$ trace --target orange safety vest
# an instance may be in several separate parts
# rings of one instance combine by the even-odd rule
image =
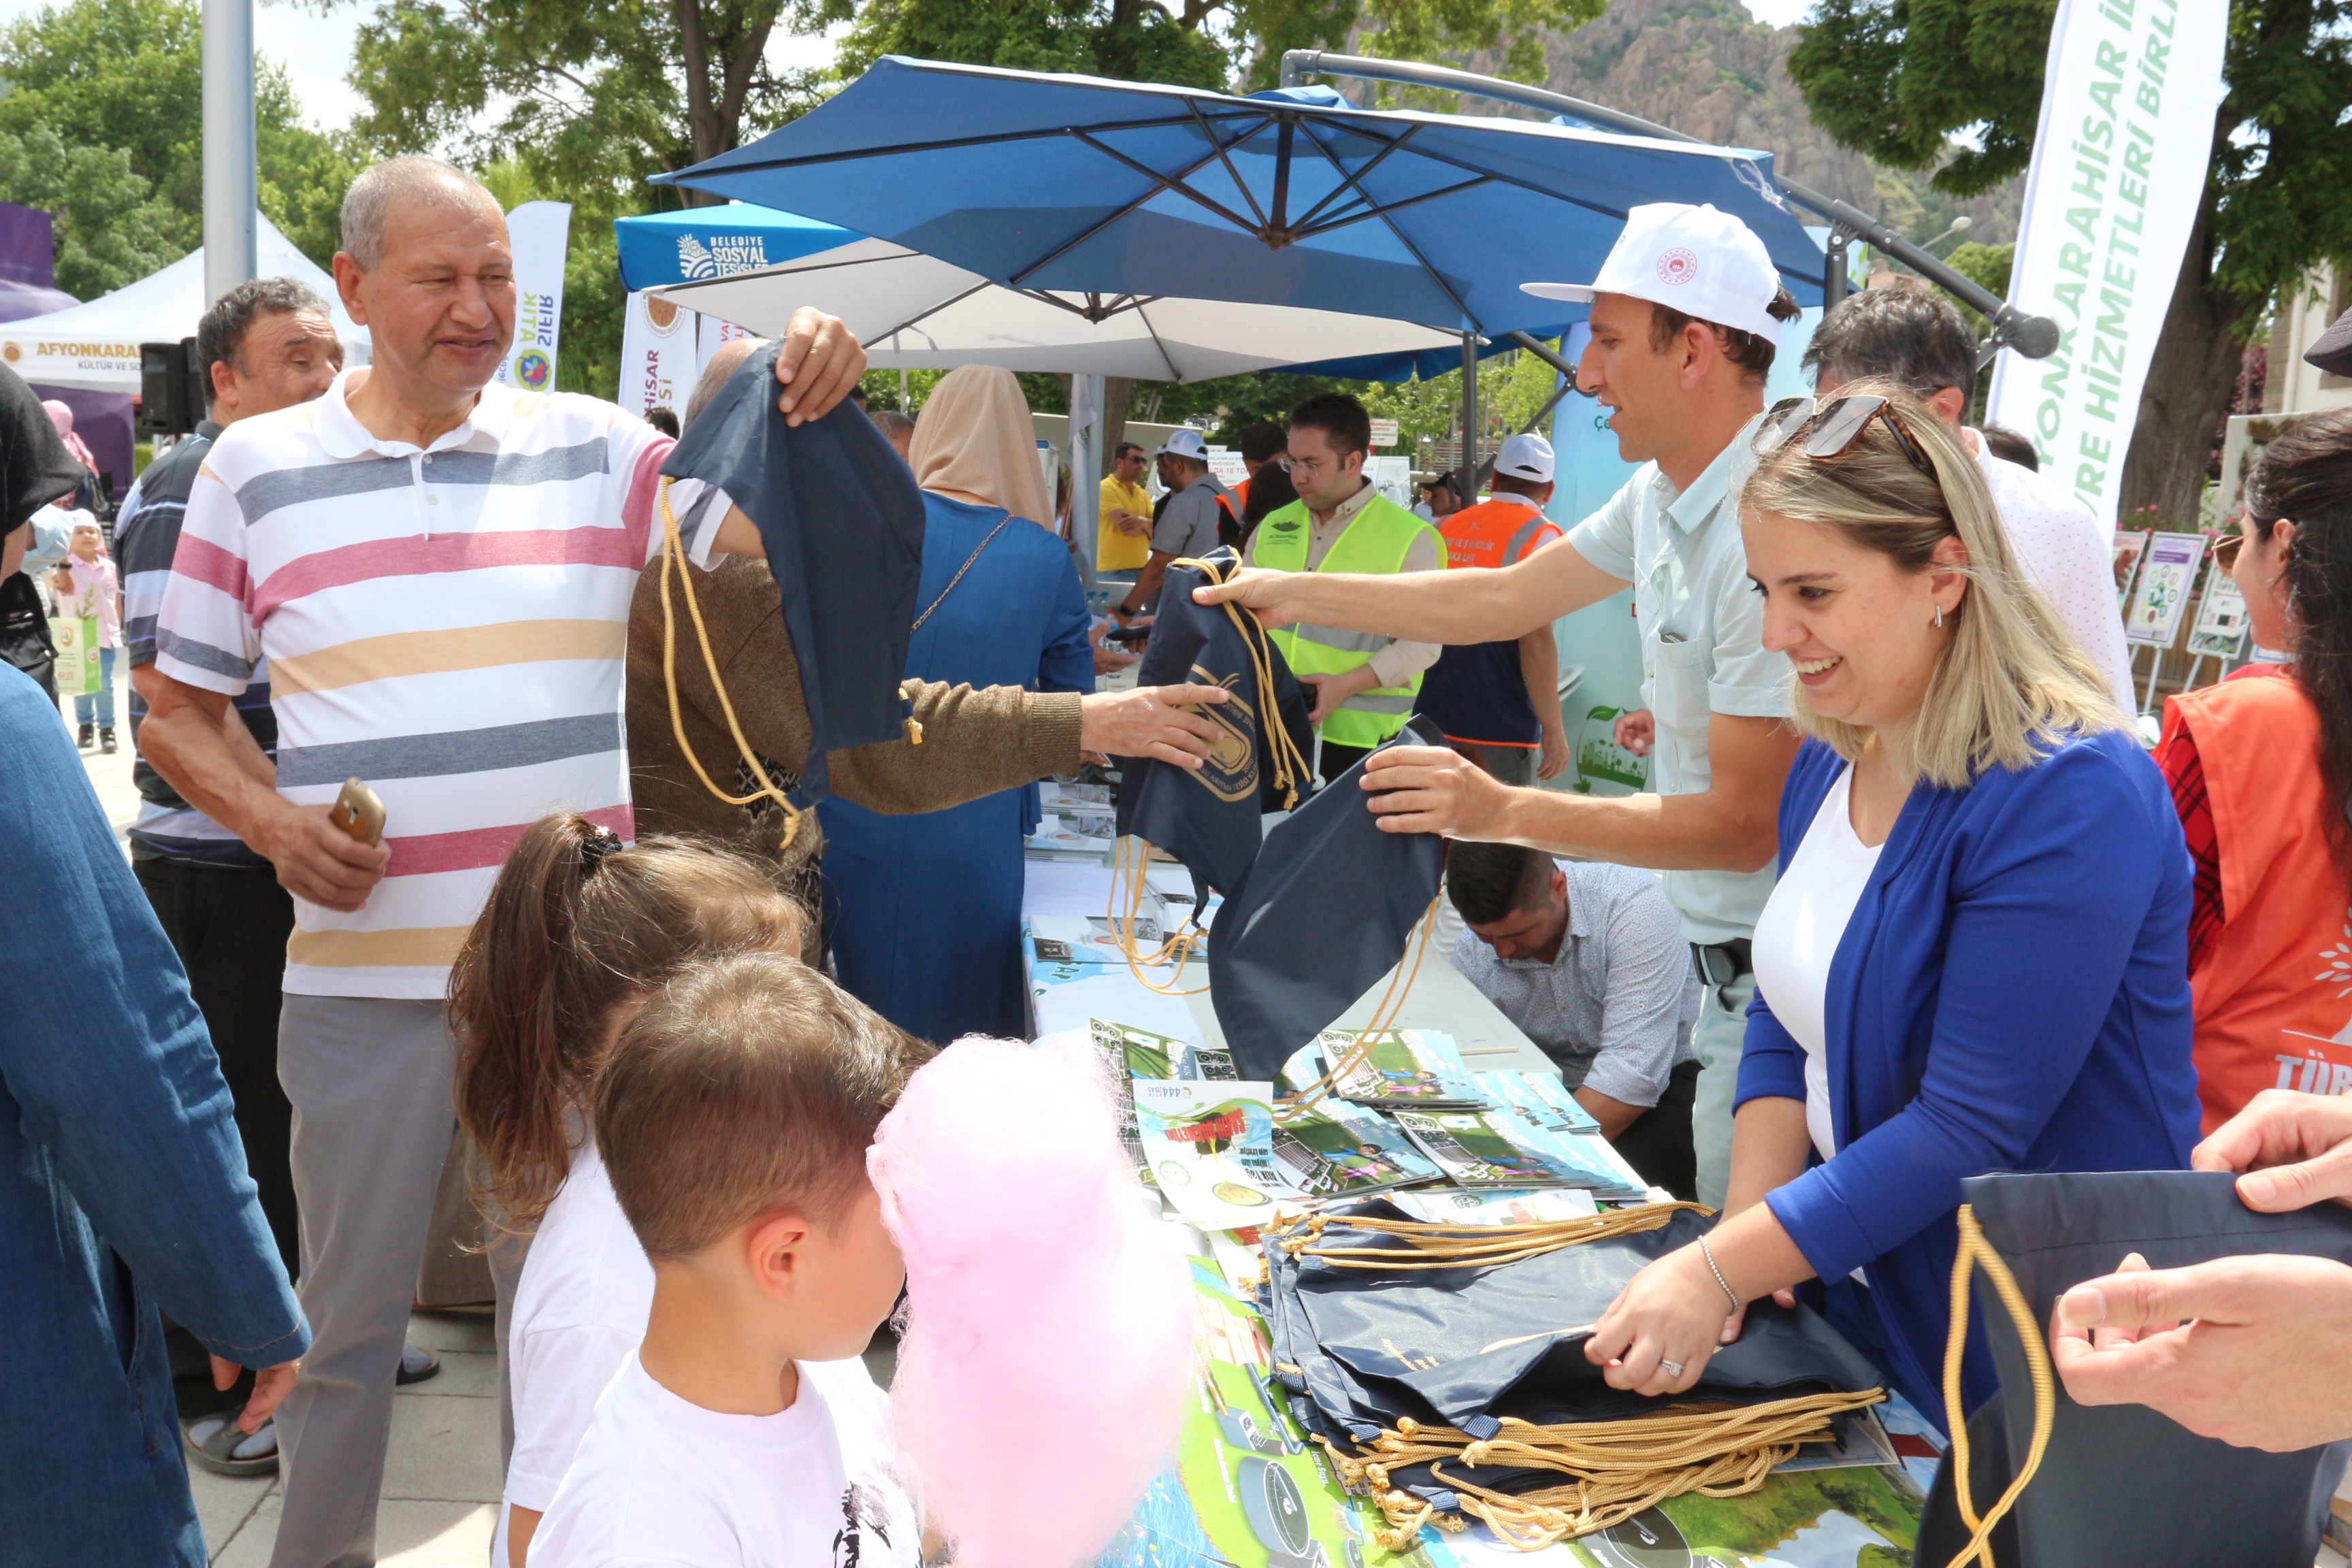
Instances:
[[[1530,498],[1499,497],[1456,511],[1436,524],[1447,546],[1449,568],[1497,568],[1515,564],[1539,543],[1549,542],[1542,536],[1559,537],[1561,531]]]
[[[2267,1087],[2333,1094],[2352,1089],[2352,890],[2332,852],[2326,823],[2341,807],[2326,798],[2318,763],[2318,713],[2298,681],[2284,672],[2277,677],[2234,679],[2172,698],[2167,703],[2166,738],[2185,728],[2196,742],[2216,833],[2224,923],[2210,957],[2194,977],[2195,1057],[2208,1135]]]

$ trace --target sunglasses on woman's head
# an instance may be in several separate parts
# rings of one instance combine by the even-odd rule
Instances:
[[[1882,395],[1858,395],[1837,397],[1818,405],[1812,397],[1790,397],[1772,405],[1751,438],[1751,450],[1759,457],[1768,456],[1789,444],[1811,426],[1801,448],[1810,458],[1825,459],[1842,456],[1857,442],[1872,419],[1881,416],[1901,452],[1917,470],[1935,479],[1934,467],[1900,416]]]

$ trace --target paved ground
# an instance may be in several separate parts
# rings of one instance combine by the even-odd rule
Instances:
[[[399,1391],[379,1515],[378,1561],[387,1568],[481,1568],[488,1559],[500,1489],[498,1401],[488,1314],[437,1313],[414,1314],[409,1342],[438,1351],[444,1371],[429,1382]],[[266,1568],[276,1534],[281,1496],[277,1479],[233,1480],[191,1467],[191,1480],[211,1560],[221,1568]]]

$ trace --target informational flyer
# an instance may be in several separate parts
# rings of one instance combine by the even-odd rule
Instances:
[[[1612,1171],[1564,1159],[1552,1145],[1554,1141],[1507,1110],[1491,1110],[1481,1111],[1395,1111],[1397,1125],[1458,1185],[1465,1187],[1523,1187],[1570,1186],[1593,1188],[1604,1196],[1622,1184]]]
[[[2125,616],[2126,637],[2129,641],[2163,647],[2169,647],[2179,630],[2191,586],[2207,545],[2205,536],[2199,533],[2156,532],[2150,536]]]
[[[1339,1073],[1333,1091],[1343,1098],[1374,1107],[1479,1107],[1488,1103],[1450,1037],[1433,1030],[1389,1030],[1370,1037],[1358,1051],[1360,1036],[1354,1031],[1326,1030],[1319,1038],[1319,1048],[1327,1063]]]
[[[2209,575],[2197,616],[2187,643],[2187,651],[2193,656],[2235,658],[2242,652],[2249,628],[2245,602],[2233,578],[2221,569],[2218,561]]]
[[[1328,1098],[1304,1110],[1279,1113],[1274,1124],[1272,1147],[1277,1170],[1288,1187],[1302,1199],[1316,1200],[1364,1195],[1404,1185],[1439,1181],[1443,1173],[1382,1115]]]
[[[1287,1192],[1274,1158],[1270,1083],[1209,1081],[1160,1081],[1132,1079],[1139,1149],[1153,1181],[1181,1216],[1204,1228],[1226,1229],[1255,1226],[1273,1218],[1276,1200]]]

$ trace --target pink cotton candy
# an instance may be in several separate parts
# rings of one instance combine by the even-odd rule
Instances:
[[[1151,1217],[1118,1138],[1111,1087],[1092,1047],[1073,1037],[1039,1045],[971,1037],[953,1045],[917,1072],[880,1126],[867,1162],[888,1228],[906,1258],[908,1290],[892,1400],[898,1443],[919,1474],[930,1522],[954,1543],[957,1568],[1072,1568],[1091,1562],[1129,1518],[1172,1453],[1192,1380],[1194,1307],[1183,1262],[1166,1226]]]

